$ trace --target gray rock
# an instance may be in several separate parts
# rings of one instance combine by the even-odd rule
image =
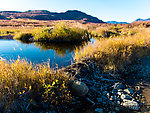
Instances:
[[[137,102],[129,100],[124,100],[123,104],[122,102],[122,106],[123,106],[129,109],[134,110],[139,110],[140,108],[139,104]]]
[[[132,89],[128,88],[123,90],[129,94],[133,94],[134,92]]]
[[[87,94],[89,90],[89,89],[85,83],[78,81],[74,81],[74,82],[71,87],[71,92],[76,96],[82,97],[83,96]]]
[[[120,99],[115,96],[111,96],[110,100],[118,100]]]
[[[103,109],[99,108],[97,108],[96,107],[95,112],[102,113],[103,113]]]
[[[110,93],[108,93],[106,94],[108,98],[110,97]]]
[[[132,99],[132,97],[128,95],[124,94],[122,94],[121,97],[122,100],[127,99]]]
[[[122,94],[121,97],[122,100],[126,98],[126,95],[124,94]]]
[[[126,87],[121,83],[115,83],[112,87],[115,89],[122,89]]]
[[[117,92],[118,95],[122,95],[122,92]]]
[[[123,90],[121,89],[119,89],[118,92],[123,92]]]

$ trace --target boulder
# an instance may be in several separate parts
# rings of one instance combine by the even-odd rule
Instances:
[[[129,109],[134,110],[139,110],[140,108],[139,104],[135,101],[127,100],[123,100],[125,102],[122,103],[122,107],[123,106]]]
[[[123,90],[129,94],[133,94],[134,92],[132,89],[128,88]]]
[[[89,89],[86,84],[80,81],[74,81],[71,87],[71,91],[73,95],[81,97],[87,94],[89,90]]]

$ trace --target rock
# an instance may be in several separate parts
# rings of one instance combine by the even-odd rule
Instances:
[[[123,92],[123,90],[121,89],[119,89],[118,92]]]
[[[139,104],[137,102],[129,100],[124,100],[123,104],[122,102],[122,106],[123,106],[129,109],[134,110],[139,110],[140,108]]]
[[[118,95],[122,95],[122,92],[117,92]]]
[[[102,113],[103,113],[103,109],[99,108],[97,108],[96,107],[95,112]]]
[[[110,100],[118,100],[120,99],[115,96],[111,96]]]
[[[118,90],[114,89],[110,92],[114,95],[117,95],[117,91]]]
[[[74,82],[71,87],[71,91],[73,95],[81,97],[87,94],[89,90],[89,89],[85,83],[78,81],[74,81]]]
[[[110,97],[110,93],[108,93],[106,94],[108,98]]]
[[[128,88],[123,90],[129,94],[133,94],[134,92],[132,89]]]
[[[121,83],[115,83],[112,87],[115,89],[122,89],[126,87]]]
[[[121,97],[122,100],[127,99],[132,99],[132,97],[128,95],[122,94]]]

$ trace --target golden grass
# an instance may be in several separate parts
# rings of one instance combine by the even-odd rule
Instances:
[[[53,104],[62,104],[66,102],[70,102],[72,97],[68,88],[68,81],[70,80],[69,76],[65,75],[61,73],[55,72],[52,70],[50,68],[49,64],[44,64],[46,65],[39,64],[35,66],[32,65],[32,63],[28,63],[27,61],[18,59],[19,60],[8,62],[0,60],[0,103],[3,103],[4,106],[0,106],[1,107],[5,107],[6,112],[7,111],[13,102],[18,99],[21,99],[22,97],[27,99],[27,103],[30,104],[33,100],[34,102],[37,97],[40,102],[47,102]]]
[[[94,59],[101,65],[102,65],[107,68],[113,68],[114,70],[118,68],[120,68],[126,63],[132,62],[133,61],[140,57],[144,56],[147,52],[148,49],[150,49],[150,29],[139,29],[138,33],[133,36],[125,36],[123,35],[118,37],[112,38],[103,38],[99,40],[98,40],[93,44],[88,45],[90,46],[86,46],[82,49],[76,49],[74,59],[77,61],[83,58],[89,57],[88,58]]]

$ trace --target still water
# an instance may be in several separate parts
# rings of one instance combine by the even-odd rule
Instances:
[[[0,39],[0,59],[7,60],[15,60],[19,58],[23,58],[27,60],[27,61],[31,61],[33,64],[44,63],[49,62],[51,67],[53,68],[57,68],[65,67],[69,65],[73,62],[74,62],[73,58],[74,54],[74,49],[80,47],[85,43],[76,44],[62,43],[57,44],[51,43],[41,43],[37,42],[33,43],[24,43],[16,40],[12,40]],[[93,39],[92,38],[89,42],[90,43],[94,43],[95,40]],[[88,47],[88,42],[87,44]]]
[[[80,45],[68,44],[56,44],[48,43],[50,44],[44,43],[28,43],[30,44],[19,42],[21,41],[11,40],[0,40],[0,59],[12,60],[16,60],[18,57],[26,59],[28,61],[30,61],[35,64],[40,63],[49,62],[51,66],[51,67],[55,68],[58,64],[59,69],[60,67],[64,67],[70,65],[73,60],[74,53],[73,51],[75,47],[79,46]]]

